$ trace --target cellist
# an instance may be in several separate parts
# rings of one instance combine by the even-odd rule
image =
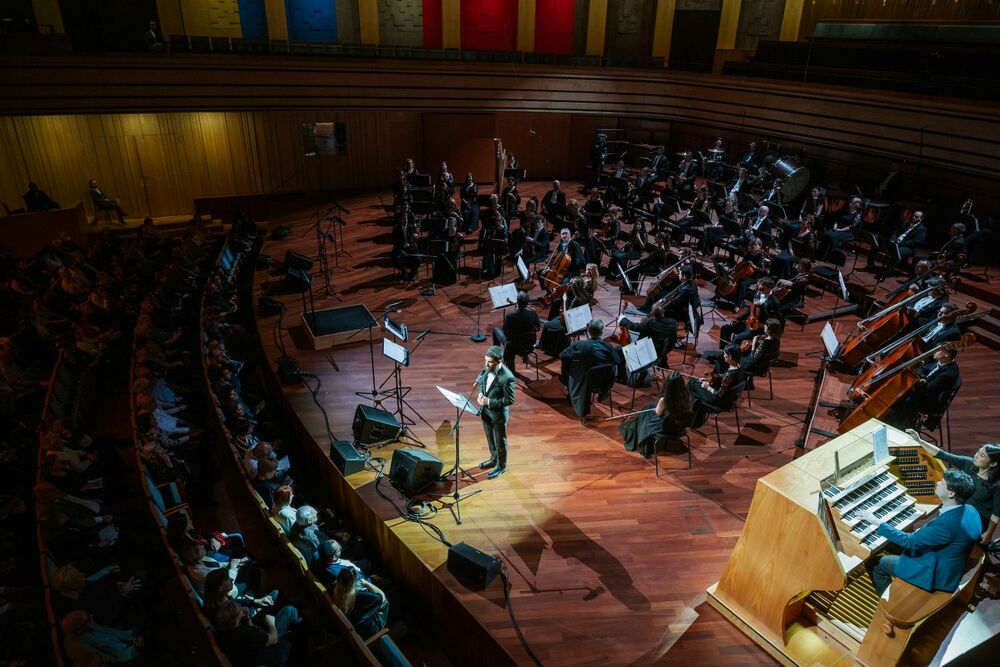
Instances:
[[[572,232],[567,228],[560,229],[560,240],[550,256],[544,268],[538,270],[539,279],[543,279],[553,269],[558,259],[564,255],[568,256],[570,260],[569,269],[564,276],[561,282],[566,282],[585,265],[584,253],[581,247],[572,237]]]
[[[687,322],[689,306],[700,323],[700,307],[701,303],[697,286],[694,281],[694,267],[690,264],[683,264],[679,270],[680,284],[659,302],[666,316],[675,320]],[[654,305],[648,298],[642,310],[650,312]]]
[[[950,346],[942,346],[933,354],[933,360],[926,362],[915,371],[921,377],[917,382],[884,416],[883,421],[902,430],[915,427],[921,415],[939,413],[945,407],[942,403],[961,381],[958,365],[954,362],[958,352]]]

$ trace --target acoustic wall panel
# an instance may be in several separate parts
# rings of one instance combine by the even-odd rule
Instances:
[[[247,40],[266,41],[268,37],[267,24],[264,4],[264,0],[238,0],[238,9],[243,38]]]
[[[424,13],[422,0],[378,0],[379,41],[381,45],[390,46],[399,46],[420,47],[424,46]]]
[[[573,49],[574,13],[575,0],[537,0],[535,23],[535,38],[534,51],[544,53],[570,54]]]
[[[465,50],[496,51],[516,51],[518,0],[464,0],[461,4],[461,48]]]
[[[438,49],[442,48],[443,39],[442,10],[442,0],[422,0],[422,23],[423,47],[429,49]]]
[[[334,0],[286,0],[286,14],[289,40],[295,42],[319,42],[332,43],[338,41],[338,26],[336,4]]]

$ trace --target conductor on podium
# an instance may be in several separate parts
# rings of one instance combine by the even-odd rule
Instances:
[[[509,408],[515,401],[515,378],[511,371],[502,363],[503,351],[501,347],[494,345],[488,349],[485,356],[484,367],[476,379],[477,398],[476,403],[481,409],[480,413],[491,457],[479,465],[483,469],[492,469],[486,477],[493,480],[506,472],[508,443],[506,429],[509,418]]]

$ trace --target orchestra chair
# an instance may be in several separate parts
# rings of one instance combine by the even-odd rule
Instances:
[[[748,407],[752,408],[752,391],[756,388],[754,382],[754,377],[767,377],[769,385],[770,400],[774,400],[773,382],[771,371],[772,364],[777,360],[780,355],[780,348],[775,353],[764,356],[750,369],[747,375],[746,384],[748,403]]]
[[[740,397],[747,388],[747,381],[736,383],[726,396],[720,397],[719,402],[715,404],[703,404],[703,409],[710,415],[714,416],[717,439],[717,444],[720,449],[722,448],[721,432],[718,418],[719,414],[726,412],[734,412],[736,418],[737,428],[737,439],[741,430],[741,426],[738,408],[738,402]]]
[[[692,448],[688,428],[682,433],[672,440],[679,442],[685,442],[687,450],[687,470],[692,470]],[[655,477],[659,478],[660,474],[659,461],[659,453],[661,449],[661,445],[672,441],[668,438],[658,438],[655,444],[653,453],[655,472]]]
[[[959,377],[955,387],[950,391],[943,393],[938,401],[939,409],[933,412],[922,415],[922,422],[925,428],[930,431],[938,430],[940,442],[944,445],[949,453],[951,450],[950,406],[962,386],[962,378]]]
[[[920,625],[945,609],[950,603],[955,602],[968,609],[982,573],[986,555],[980,546],[974,545],[966,562],[965,573],[956,592],[941,591],[929,592],[896,577],[880,600],[872,622],[858,650],[857,659],[861,664],[872,667],[897,664],[904,654],[910,639]]]
[[[604,393],[608,393],[608,403],[611,416],[614,416],[613,403],[613,398],[611,395],[611,391],[615,383],[617,374],[617,368],[611,364],[600,364],[587,369],[586,378],[587,387],[592,399]],[[581,424],[585,424],[589,413],[581,416]]]

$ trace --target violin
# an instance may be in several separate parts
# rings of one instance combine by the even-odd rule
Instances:
[[[629,330],[619,322],[616,332],[613,334],[604,338],[603,341],[610,343],[617,343],[618,345],[625,346],[631,343],[631,335]]]

